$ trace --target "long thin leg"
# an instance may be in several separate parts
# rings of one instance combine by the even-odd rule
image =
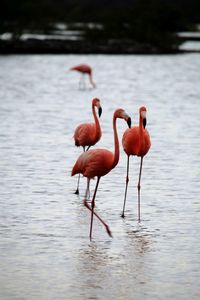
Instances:
[[[83,90],[87,89],[86,88],[85,81],[85,74],[83,72]]]
[[[97,213],[93,210],[93,213],[103,225],[104,225],[109,236],[112,237],[112,235],[111,231],[109,227]],[[92,208],[91,208],[85,198],[84,203],[84,204],[91,212],[92,210]]]
[[[93,218],[94,213],[95,199],[97,190],[100,179],[100,177],[98,177],[97,180],[96,186],[94,192],[91,204],[92,209],[91,210],[91,217],[90,232],[90,241],[92,237]]]
[[[77,184],[77,188],[75,192],[75,194],[79,195],[79,190],[80,178],[80,174],[79,172]],[[83,150],[85,153],[85,146],[83,146]]]
[[[87,186],[85,194],[85,200],[88,200],[89,192],[90,178],[87,178]]]
[[[79,90],[81,90],[82,77],[82,73],[79,80]]]
[[[85,84],[84,75],[82,72],[80,77],[79,84],[79,90],[83,90],[82,89],[84,90],[85,88]]]
[[[138,222],[140,222],[141,221],[140,216],[140,187],[141,189],[140,185],[141,177],[142,170],[143,156],[141,157],[140,170],[139,174],[138,187]]]
[[[79,195],[79,188],[80,178],[80,174],[79,172],[77,184],[77,188],[75,192],[75,194]]]
[[[123,218],[126,216],[124,214],[126,201],[127,191],[129,179],[129,157],[131,156],[127,156],[127,168],[126,183],[125,192],[124,196],[124,200],[123,209],[121,217]]]

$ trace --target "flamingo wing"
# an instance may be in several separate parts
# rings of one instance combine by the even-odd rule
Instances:
[[[77,127],[74,134],[75,145],[77,146],[81,146],[94,145],[96,141],[95,140],[96,129],[95,124],[91,123],[84,123],[86,124],[82,124]]]
[[[113,154],[111,151],[104,149],[94,149],[83,153],[80,155],[72,170],[72,176],[78,173],[82,173],[85,177],[92,178],[96,177],[94,176],[100,177],[106,175],[112,168],[113,158]]]
[[[122,142],[123,148],[127,155],[137,155],[139,148],[139,127],[135,126],[128,129],[126,130],[123,135]]]
[[[122,143],[124,150],[125,151],[127,155],[131,155],[144,156],[149,150],[151,145],[150,136],[147,130],[145,128],[144,133],[143,143],[141,146],[140,142],[139,127],[137,126],[135,126],[125,131],[122,139]]]
[[[85,73],[91,74],[92,70],[90,66],[84,64],[80,64],[80,65],[75,66],[71,68],[71,70],[75,70],[80,72]]]

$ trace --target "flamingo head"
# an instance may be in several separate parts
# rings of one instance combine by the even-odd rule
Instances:
[[[141,108],[140,106],[139,112],[141,120],[142,118],[142,122],[144,129],[145,129],[147,121],[146,120],[146,111],[147,113],[146,107],[142,106]]]
[[[127,123],[130,129],[131,125],[131,119],[127,113],[126,114],[125,110],[120,108],[121,109],[117,109],[114,114],[114,118],[119,118],[124,119]]]
[[[97,98],[94,98],[92,101],[92,105],[93,107],[97,107],[98,108],[98,112],[99,118],[101,116],[102,112],[102,108],[100,102],[101,101]]]

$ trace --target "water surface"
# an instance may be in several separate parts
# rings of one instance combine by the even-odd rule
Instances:
[[[199,82],[200,54],[189,54],[185,55],[156,56],[59,55],[0,56],[0,121],[1,125],[0,140],[0,279],[1,299],[93,299],[97,300],[106,299],[199,299],[200,295],[199,281],[200,277],[200,245],[199,240],[200,222],[199,179],[200,171],[199,140],[200,132],[199,103],[200,87]],[[89,239],[90,214],[83,205],[83,197],[86,183],[86,179],[81,179],[80,196],[74,194],[77,178],[70,176],[71,169],[81,150],[73,145],[73,131],[78,124],[92,120],[91,111],[91,99],[96,96],[100,98],[103,110],[101,121],[103,134],[100,142],[95,147],[113,148],[112,118],[113,112],[117,107],[122,107],[131,115],[133,124],[138,124],[138,110],[141,105],[147,105],[147,127],[151,136],[152,146],[144,161],[141,190],[142,212],[142,222],[137,224],[137,184],[139,168],[139,158],[132,157],[130,167],[130,184],[128,192],[126,218],[122,219],[120,215],[122,210],[126,168],[126,156],[122,149],[119,164],[115,169],[101,180],[96,201],[96,210],[108,222],[113,234],[113,239],[109,238],[100,223],[95,219],[92,243]],[[94,67],[94,79],[98,89],[90,90],[88,81],[86,91],[78,90],[79,74],[68,71],[70,67],[78,63],[87,63]],[[118,120],[117,125],[120,140],[127,126],[123,120]],[[94,188],[95,180],[91,185],[91,193]]]

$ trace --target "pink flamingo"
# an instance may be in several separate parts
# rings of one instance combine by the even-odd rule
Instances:
[[[91,84],[93,87],[94,89],[96,86],[93,80],[92,73],[92,68],[88,65],[84,64],[80,64],[80,65],[75,66],[71,68],[70,69],[70,70],[74,70],[79,72],[83,75],[82,76],[80,79],[79,84],[79,88],[81,88],[81,83],[83,83],[83,88],[85,88],[84,75],[87,74],[88,74],[89,78],[89,80]]]
[[[91,178],[97,177],[97,181],[93,196],[92,198],[91,207],[90,207],[85,198],[84,202],[85,206],[91,211],[90,236],[90,241],[92,237],[93,218],[94,214],[105,227],[109,236],[113,237],[112,236],[111,232],[108,226],[99,216],[94,210],[95,204],[95,199],[99,183],[101,177],[104,176],[112,170],[118,164],[120,152],[118,136],[117,132],[116,123],[117,118],[124,119],[127,123],[130,128],[131,124],[131,120],[130,118],[123,109],[117,109],[113,115],[113,120],[114,142],[114,153],[106,149],[96,149],[90,150],[81,154],[73,167],[71,174],[72,176],[79,173],[83,174],[87,178],[89,182]]]
[[[92,146],[96,144],[100,139],[102,134],[100,124],[98,118],[96,114],[95,107],[98,109],[98,113],[99,117],[100,117],[102,113],[102,109],[99,98],[94,98],[92,101],[92,112],[94,119],[94,123],[84,123],[79,125],[75,130],[74,137],[75,145],[78,146],[82,146],[84,152],[88,150]],[[75,194],[79,194],[79,193],[80,173],[78,179],[77,188]],[[87,186],[86,192],[86,196],[89,191],[89,186]],[[84,148],[87,147],[87,149]]]
[[[140,223],[140,185],[142,169],[143,158],[148,152],[151,146],[150,136],[147,130],[145,129],[146,125],[146,109],[144,106],[139,108],[139,126],[135,126],[125,131],[122,140],[123,147],[125,152],[127,155],[127,168],[126,185],[125,189],[124,202],[122,214],[121,216],[124,217],[125,206],[126,202],[127,191],[129,179],[129,159],[130,155],[135,155],[141,157],[139,176],[138,185],[138,220]]]

